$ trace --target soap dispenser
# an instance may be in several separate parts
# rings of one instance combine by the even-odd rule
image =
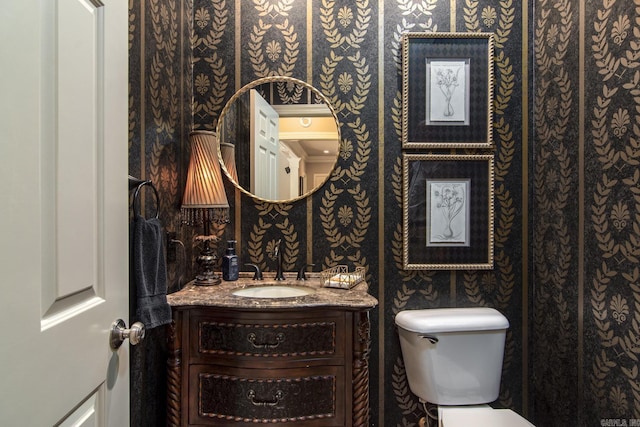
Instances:
[[[222,259],[222,276],[223,280],[228,281],[234,281],[238,280],[239,274],[238,258],[236,254],[236,248],[235,250],[236,240],[230,240],[227,247],[226,252]]]

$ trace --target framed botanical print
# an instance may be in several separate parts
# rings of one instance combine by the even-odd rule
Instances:
[[[493,269],[493,256],[494,226],[493,204],[494,164],[493,155],[455,155],[403,154],[403,268],[409,270],[438,269]]]
[[[416,148],[492,148],[493,59],[494,51],[492,33],[416,33],[403,33],[402,44],[402,147],[407,149]]]

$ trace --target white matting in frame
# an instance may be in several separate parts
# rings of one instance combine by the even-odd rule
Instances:
[[[450,60],[426,58],[427,95],[426,111],[427,125],[469,125],[469,91],[470,85],[469,81],[470,59]]]
[[[426,186],[427,216],[426,245],[431,247],[444,246],[470,246],[469,219],[470,215],[469,200],[471,189],[471,181],[467,179],[436,179],[427,181]]]

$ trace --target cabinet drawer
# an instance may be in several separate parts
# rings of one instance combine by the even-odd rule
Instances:
[[[302,321],[258,319],[254,322],[236,322],[223,319],[195,316],[192,320],[192,355],[198,357],[219,356],[267,358],[271,357],[278,358],[288,357],[292,358],[325,357],[343,356],[344,352],[344,318],[336,316],[324,319],[300,319]]]
[[[232,368],[207,365],[192,365],[189,370],[190,396],[197,397],[197,402],[191,400],[189,407],[189,424],[227,424],[285,423],[294,422],[298,425],[344,426],[345,419],[345,390],[339,385],[344,384],[344,368],[335,366],[323,366],[312,368],[267,370]]]

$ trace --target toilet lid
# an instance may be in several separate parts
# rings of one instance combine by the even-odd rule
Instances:
[[[440,423],[440,427],[466,427],[470,426],[479,427],[536,427],[518,414],[508,409],[494,409],[488,406],[469,406],[467,407],[439,407],[438,411]]]

